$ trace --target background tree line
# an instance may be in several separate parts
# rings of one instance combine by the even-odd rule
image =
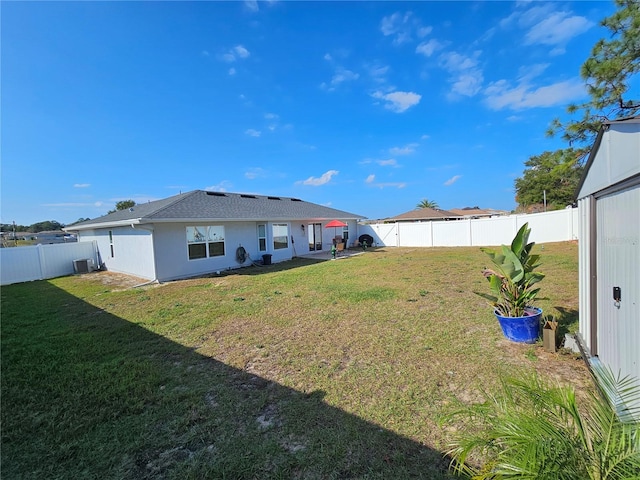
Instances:
[[[74,224],[85,221],[90,220],[89,216],[85,218],[81,217],[73,223],[66,225],[55,220],[44,221],[38,222],[28,226],[10,223],[12,224],[4,223],[0,224],[0,232],[21,232],[36,233],[46,231],[62,230],[61,229]],[[108,214],[121,210],[127,209],[135,206],[135,202],[132,200],[124,200],[116,203],[114,210],[110,210]]]

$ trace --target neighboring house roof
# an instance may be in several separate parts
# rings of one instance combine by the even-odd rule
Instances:
[[[66,231],[60,230],[54,230],[50,231],[44,231],[38,232],[32,235],[39,236],[47,236],[64,235],[68,235]]]
[[[303,201],[296,198],[195,190],[165,199],[136,205],[129,209],[117,211],[107,215],[68,226],[66,230],[73,231],[112,226],[135,224],[177,222],[247,221],[274,220],[315,220],[319,221],[335,219],[354,220],[364,218],[363,216]]]
[[[504,215],[510,213],[502,210],[489,209],[471,208],[464,208],[462,209],[450,209],[449,212],[465,217],[484,217],[489,216]]]
[[[461,218],[460,215],[445,210],[429,208],[418,208],[420,209],[415,209],[397,216],[385,219],[386,222],[401,221],[409,221],[432,220],[455,219]]]

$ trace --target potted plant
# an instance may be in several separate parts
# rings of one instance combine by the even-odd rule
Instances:
[[[540,319],[542,315],[542,310],[533,306],[533,302],[540,289],[534,286],[544,278],[544,274],[534,271],[539,265],[540,256],[531,253],[535,243],[527,243],[531,230],[526,222],[518,231],[510,246],[502,245],[501,250],[498,252],[485,248],[480,249],[493,261],[493,269],[484,268],[482,272],[489,282],[491,294],[479,294],[490,301],[504,334],[509,340],[526,343],[535,343],[540,336]]]

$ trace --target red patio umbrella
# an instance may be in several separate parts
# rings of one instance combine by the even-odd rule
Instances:
[[[336,235],[335,228],[339,227],[343,227],[348,226],[347,224],[341,221],[337,220],[332,220],[325,225],[325,228],[334,228],[334,239]]]

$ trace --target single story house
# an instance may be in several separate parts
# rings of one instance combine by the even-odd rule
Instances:
[[[357,222],[363,216],[303,201],[296,198],[195,190],[164,199],[143,204],[69,226],[65,230],[77,234],[79,242],[96,240],[99,249],[100,261],[108,270],[132,275],[153,281],[167,281],[247,266],[254,262],[282,262],[312,251],[330,251],[334,236],[341,236],[347,240],[357,238]],[[325,224],[334,219],[340,220],[348,225],[338,232],[333,228],[324,228]]]
[[[577,193],[579,220],[579,341],[592,363],[598,362],[608,367],[617,375],[635,377],[640,383],[640,141],[640,116],[605,123],[600,130],[588,158]]]
[[[481,218],[486,218],[505,215],[509,215],[509,212],[501,210],[489,209],[481,209],[478,207],[467,207],[460,209],[450,209],[449,212],[459,215],[465,219],[470,218],[474,219]]]
[[[396,216],[384,219],[384,223],[407,222],[438,221],[461,219],[463,216],[444,210],[425,207],[412,210]]]
[[[33,234],[32,235],[35,244],[52,244],[63,243],[76,242],[77,240],[76,236],[61,230],[56,230],[54,231],[44,231]]]

